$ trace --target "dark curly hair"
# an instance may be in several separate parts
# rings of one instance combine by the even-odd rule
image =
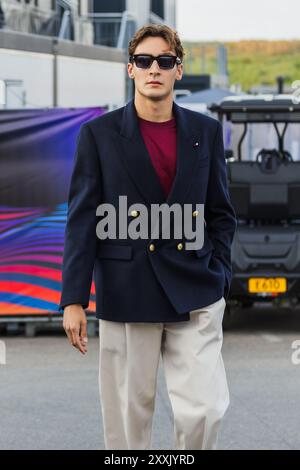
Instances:
[[[162,37],[169,45],[171,50],[175,50],[176,56],[183,60],[185,53],[177,32],[168,26],[163,24],[149,24],[142,27],[138,30],[130,41],[128,47],[128,51],[129,57],[133,55],[139,43],[141,43],[145,38],[150,37]]]

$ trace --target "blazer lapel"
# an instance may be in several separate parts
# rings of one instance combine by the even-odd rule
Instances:
[[[189,120],[187,111],[173,102],[173,111],[176,119],[177,135],[177,162],[176,173],[172,187],[166,201],[169,206],[176,202],[181,203],[188,202],[184,200],[187,193],[192,179],[195,175],[197,166],[203,154],[201,149],[202,139],[202,129],[194,130]]]
[[[197,164],[201,158],[201,129],[194,130],[188,120],[186,110],[173,102],[173,112],[176,120],[177,134],[177,149],[176,172],[172,187],[169,194],[166,198],[158,176],[155,169],[152,164],[151,159],[139,129],[138,118],[133,99],[124,107],[121,129],[122,143],[123,152],[121,156],[128,172],[141,195],[147,203],[154,203],[159,204],[166,203],[170,205],[177,202],[184,202],[185,195],[188,191],[191,180],[195,174]]]
[[[132,100],[124,108],[121,128],[122,144],[123,151],[121,156],[128,172],[141,195],[147,203],[155,203],[160,204],[165,201],[165,196],[159,178],[153,165],[142,136],[139,129],[138,118],[134,104],[134,100]]]

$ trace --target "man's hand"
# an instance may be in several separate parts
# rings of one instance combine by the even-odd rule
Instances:
[[[87,351],[87,343],[88,341],[86,324],[87,326],[87,321],[85,312],[81,305],[75,304],[65,306],[64,310],[63,323],[63,327],[66,333],[71,344],[79,350],[84,355]]]

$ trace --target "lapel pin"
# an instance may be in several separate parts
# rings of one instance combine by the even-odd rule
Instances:
[[[193,145],[194,148],[197,148],[199,146],[199,142],[195,142]]]

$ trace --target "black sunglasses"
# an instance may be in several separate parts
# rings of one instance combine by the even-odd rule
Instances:
[[[169,55],[160,55],[155,57],[155,56],[143,54],[138,54],[130,56],[129,60],[131,63],[135,62],[136,66],[139,68],[146,69],[150,68],[154,60],[156,60],[159,66],[159,68],[164,69],[171,69],[173,68],[175,64],[181,64],[182,62],[180,58],[175,56]]]

